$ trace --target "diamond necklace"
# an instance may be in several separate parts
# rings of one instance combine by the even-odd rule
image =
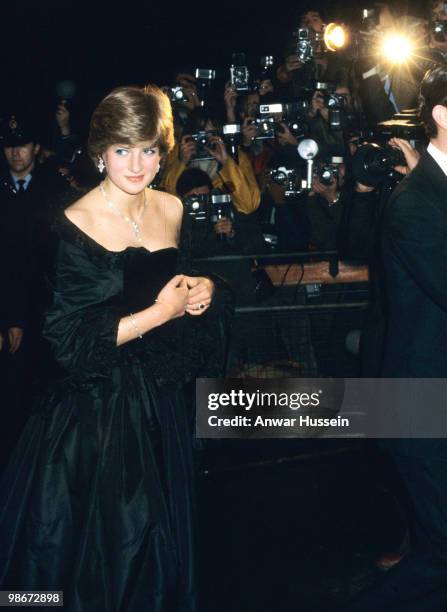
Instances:
[[[147,204],[146,199],[146,193],[144,190],[144,195],[143,210],[140,217],[139,223],[128,216],[122,213],[120,209],[108,198],[104,188],[103,182],[98,186],[103,196],[108,207],[124,220],[126,222],[130,224],[132,228],[134,236],[138,242],[142,242],[140,224],[142,220],[145,213]]]

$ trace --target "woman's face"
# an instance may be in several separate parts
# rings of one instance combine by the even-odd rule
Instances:
[[[140,192],[148,185],[152,182],[158,171],[160,160],[160,154],[157,146],[152,145],[150,141],[145,141],[135,145],[128,145],[120,144],[112,145],[106,149],[102,156],[106,167],[108,178],[120,189],[128,194],[136,194]]]

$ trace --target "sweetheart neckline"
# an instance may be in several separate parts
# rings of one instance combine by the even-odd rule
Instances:
[[[67,216],[63,211],[63,216],[65,220],[87,239],[94,244],[106,252],[115,255],[119,255],[125,253],[130,250],[141,250],[149,254],[154,254],[159,252],[173,249],[178,251],[178,246],[173,246],[163,247],[159,249],[153,250],[148,249],[143,246],[138,246],[130,245],[119,251],[114,251],[107,248],[103,245],[98,242],[89,235],[70,219]]]

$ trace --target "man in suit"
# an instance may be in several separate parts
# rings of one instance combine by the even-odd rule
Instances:
[[[431,142],[414,170],[405,178],[394,192],[384,213],[381,237],[382,264],[385,276],[387,319],[384,358],[381,375],[386,378],[447,378],[447,91],[447,67],[438,67],[427,72],[420,88],[420,114]],[[447,438],[430,439],[395,439],[381,441],[391,456],[408,493],[412,534],[411,550],[383,579],[362,595],[348,610],[355,612],[417,612],[439,612],[447,610]],[[397,412],[405,423],[406,407],[397,405]],[[421,408],[429,415],[431,410],[428,405]]]
[[[40,148],[37,123],[28,116],[11,116],[0,127],[0,144],[3,154],[3,169],[0,173],[0,208],[4,234],[9,238],[3,242],[2,251],[19,273],[25,270],[21,289],[26,297],[20,319],[25,331],[22,345],[9,360],[9,364],[14,366],[16,380],[20,382],[19,386],[26,387],[29,394],[30,380],[44,384],[50,359],[46,345],[41,336],[43,312],[48,307],[51,295],[48,285],[48,279],[51,275],[55,246],[55,241],[51,229],[55,215],[77,197],[64,177],[47,163],[39,164],[37,157]],[[17,317],[18,307],[14,305],[13,318]]]

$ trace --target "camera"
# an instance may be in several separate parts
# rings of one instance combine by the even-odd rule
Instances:
[[[209,196],[205,194],[195,195],[194,194],[188,196],[183,199],[184,206],[189,215],[194,218],[195,221],[203,221],[207,220],[208,216],[208,206]]]
[[[211,193],[210,211],[209,219],[213,225],[223,218],[227,218],[234,221],[234,216],[232,208],[232,200],[230,194],[217,194]],[[226,236],[222,232],[217,235],[218,240],[225,240]]]
[[[284,166],[280,166],[270,170],[269,174],[273,182],[286,187],[284,195],[286,199],[289,199],[300,195],[303,191],[301,184],[301,178],[295,169]]]
[[[210,213],[210,222],[215,223],[225,217],[231,219],[233,218],[232,205],[232,200],[230,194],[211,194]]]
[[[181,103],[188,102],[189,100],[184,90],[181,86],[175,86],[177,87],[169,88],[170,95],[170,99],[172,103]]]
[[[328,121],[330,129],[336,131],[341,130],[345,127],[346,119],[344,111],[346,103],[346,99],[344,95],[333,92],[325,94],[324,101],[325,105],[328,109]]]
[[[362,10],[362,26],[366,32],[370,32],[379,26],[379,13],[376,9],[372,8],[366,8]]]
[[[381,146],[375,143],[366,143],[359,146],[356,152],[352,158],[352,172],[355,180],[365,185],[373,187],[377,186],[382,181],[387,178],[392,178],[394,171],[394,166],[402,165],[406,165],[405,157],[401,151],[390,146]]]
[[[198,80],[208,82],[215,79],[216,77],[216,71],[213,69],[201,69],[197,68],[195,72],[195,78]]]
[[[346,99],[344,95],[333,93],[329,93],[324,96],[324,102],[328,109],[339,109],[345,107]]]
[[[344,157],[337,157],[333,156],[328,163],[324,163],[320,166],[315,175],[322,184],[327,186],[331,185],[334,180],[338,180],[339,176],[339,168],[340,164],[344,163]]]
[[[224,217],[233,220],[234,216],[232,208],[232,200],[229,194],[214,193],[218,190],[214,190],[209,194],[191,195],[187,196],[183,199],[183,203],[187,212],[195,221],[199,222],[208,221],[214,224]]]
[[[276,131],[279,123],[282,119],[283,113],[283,105],[276,103],[274,104],[264,104],[259,106],[258,116],[250,123],[256,125],[258,129],[255,140],[274,139],[276,135]]]
[[[240,140],[241,132],[241,128],[240,124],[225,124],[222,128],[222,132],[223,138],[227,145],[229,150],[230,155],[237,164],[239,162],[238,147]]]
[[[274,68],[274,56],[262,56],[260,62],[260,70],[259,77],[255,79],[252,84],[251,91],[256,92],[260,91],[261,82],[268,79],[273,79],[275,75]]]
[[[296,44],[296,54],[301,63],[306,63],[312,60],[314,56],[314,50],[312,42],[310,36],[310,32],[308,28],[299,28],[296,34],[297,39]]]
[[[328,186],[331,185],[334,180],[338,179],[339,174],[338,169],[330,164],[323,164],[316,174],[321,184]]]
[[[245,63],[245,54],[242,53],[238,54],[232,54],[232,64],[230,68],[230,82],[232,87],[238,92],[246,92],[250,90],[250,83],[249,85],[250,77],[249,71]]]
[[[216,132],[205,131],[203,130],[195,133],[190,136],[197,144],[197,152],[193,159],[196,160],[211,160],[215,158],[204,148],[214,149],[215,145],[210,141],[210,137],[216,135]]]
[[[435,21],[432,26],[431,30],[435,41],[438,42],[447,42],[447,21]]]
[[[305,118],[305,112],[308,107],[308,103],[303,100],[295,102],[284,104],[277,103],[260,105],[258,115],[251,123],[256,125],[258,129],[256,140],[270,139],[274,139],[278,133],[282,133],[285,129],[279,124],[284,123],[295,137],[300,138],[306,134],[308,127]]]

